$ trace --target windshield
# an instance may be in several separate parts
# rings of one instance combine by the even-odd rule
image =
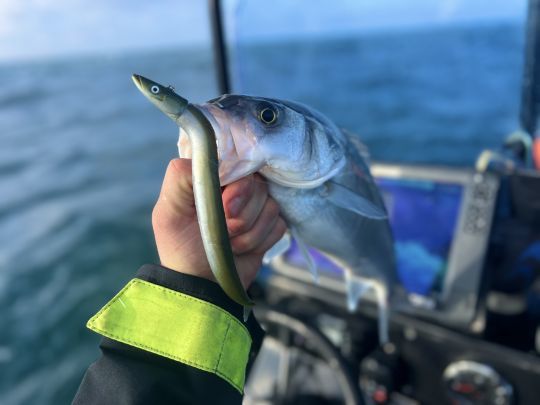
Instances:
[[[373,159],[387,161],[458,165],[472,165],[482,149],[499,146],[504,137],[518,128],[518,116],[523,59],[526,1],[489,1],[417,0],[402,2],[396,0],[372,1],[293,2],[282,0],[274,2],[231,0],[224,2],[225,24],[231,70],[233,92],[296,100],[316,107],[340,125],[359,135],[369,148]]]

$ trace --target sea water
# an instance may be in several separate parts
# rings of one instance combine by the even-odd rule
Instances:
[[[87,320],[130,279],[141,264],[157,261],[149,217],[168,161],[176,155],[177,127],[138,93],[129,76],[135,72],[176,87],[177,92],[195,103],[217,96],[210,48],[78,57],[0,65],[0,404],[69,404],[88,365],[98,357],[99,337],[84,328]],[[293,99],[313,105],[341,125],[359,134],[376,160],[471,166],[483,147],[498,147],[505,135],[517,128],[523,44],[522,27],[507,24],[426,31],[374,33],[357,37],[243,46],[233,57],[233,82],[242,92]]]

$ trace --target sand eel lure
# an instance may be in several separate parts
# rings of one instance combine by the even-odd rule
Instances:
[[[195,203],[203,245],[212,271],[218,283],[228,296],[233,300],[244,307],[244,321],[246,321],[253,305],[252,301],[244,289],[236,269],[225,219],[218,173],[218,158],[215,134],[211,124],[200,110],[185,99],[175,93],[173,86],[165,86],[135,74],[131,77],[139,90],[155,105],[178,125],[188,135],[192,150],[192,167],[193,187]]]

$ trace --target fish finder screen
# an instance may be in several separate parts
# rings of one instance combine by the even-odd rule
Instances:
[[[429,295],[433,292],[441,291],[456,227],[463,194],[463,185],[459,184],[440,183],[423,180],[398,179],[378,178],[377,182],[382,193],[389,215],[394,236],[399,279],[408,292],[423,295]]]
[[[442,284],[448,265],[450,251],[458,219],[463,193],[464,186],[460,184],[440,183],[428,180],[420,180],[385,178],[378,178],[376,181],[382,193],[388,212],[394,236],[399,280],[408,293],[429,296],[442,290]],[[320,271],[330,275],[342,272],[334,264],[317,252],[311,251]],[[305,267],[304,260],[296,245],[286,254],[286,261],[294,265]]]

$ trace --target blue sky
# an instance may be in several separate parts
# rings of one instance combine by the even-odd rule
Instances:
[[[317,35],[358,30],[384,30],[411,27],[496,21],[523,21],[525,17],[527,0],[310,0],[306,1],[282,0],[273,0],[269,2],[246,0],[230,0],[231,5],[227,10],[230,15],[242,16],[242,34],[251,39],[258,38],[265,39],[269,37],[299,35]]]
[[[48,57],[73,53],[98,52],[112,52],[119,49],[130,49],[160,47],[182,44],[194,44],[209,41],[206,4],[205,0],[27,0],[0,0],[0,60],[24,58]]]
[[[209,33],[206,0],[0,0],[0,60],[6,60],[47,57],[77,53],[102,52],[113,52],[126,49],[196,45],[209,42]],[[243,0],[228,0],[226,10],[229,15],[250,16],[242,19],[245,35],[254,38],[270,38],[279,36],[323,34],[330,32],[364,29],[399,27],[407,25],[444,24],[467,21],[490,20],[514,20],[523,19],[527,0],[310,0],[304,1],[282,0],[265,1]],[[324,8],[324,13],[317,12],[319,6]],[[298,23],[300,16],[304,24]]]

